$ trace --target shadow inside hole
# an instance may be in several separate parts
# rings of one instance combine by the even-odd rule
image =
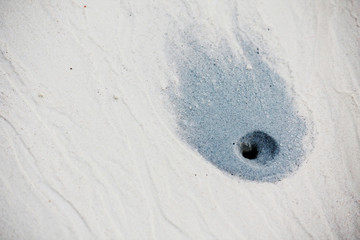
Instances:
[[[254,159],[256,159],[258,155],[258,148],[256,144],[250,145],[243,143],[241,145],[241,153],[243,157],[251,160]]]
[[[273,162],[275,157],[280,151],[279,146],[275,139],[266,133],[261,131],[256,131],[249,133],[242,137],[238,142],[237,147],[239,152],[241,156],[256,163],[263,165]]]

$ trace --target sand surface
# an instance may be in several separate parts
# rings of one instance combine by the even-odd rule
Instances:
[[[1,0],[0,8],[0,239],[234,239],[360,239],[360,50],[360,2],[355,0],[306,1],[134,1],[102,0],[77,1]],[[233,156],[239,143],[232,147],[225,145],[239,139],[247,132],[259,129],[268,133],[278,141],[280,151],[271,158],[267,155],[254,165]],[[268,160],[276,162],[269,167],[265,164]]]

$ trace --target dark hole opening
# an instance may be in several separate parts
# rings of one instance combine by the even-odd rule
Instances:
[[[242,144],[241,147],[241,152],[243,157],[249,159],[256,159],[258,155],[258,149],[256,145],[255,144],[253,145]]]

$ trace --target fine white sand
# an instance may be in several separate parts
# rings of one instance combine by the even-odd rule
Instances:
[[[284,0],[264,1],[142,1],[96,0],[80,1],[1,0],[0,5],[0,229],[0,239],[245,239],[360,239],[360,93],[360,2],[355,0],[315,1],[288,1]],[[216,43],[225,38],[237,54],[242,55],[234,36],[240,32],[252,42],[262,47],[260,51],[264,61],[286,81],[286,86],[299,114],[307,123],[308,131],[303,143],[306,154],[300,168],[277,183],[254,182],[231,176],[217,169],[177,135],[175,114],[169,109],[166,94],[170,80],[176,80],[166,52],[167,44],[190,29],[199,29],[205,41]],[[256,66],[244,65],[250,71],[256,71]]]

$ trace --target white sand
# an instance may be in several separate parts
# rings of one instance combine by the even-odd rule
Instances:
[[[360,114],[359,110],[360,98],[360,2],[355,0],[319,1],[225,1],[221,2],[139,1],[91,0],[83,2],[75,1],[4,1],[0,2],[0,193],[0,239],[263,239],[360,239]],[[206,30],[213,39],[222,38],[228,39],[237,48],[233,33],[235,24],[254,41],[266,40],[265,59],[287,81],[300,113],[307,121],[312,131],[303,143],[307,148],[307,157],[297,172],[277,183],[255,183],[228,176],[203,159],[176,135],[173,116],[164,105],[164,95],[160,92],[167,87],[171,72],[164,50],[168,38],[195,24]],[[250,71],[256,70],[256,66],[249,66]]]

